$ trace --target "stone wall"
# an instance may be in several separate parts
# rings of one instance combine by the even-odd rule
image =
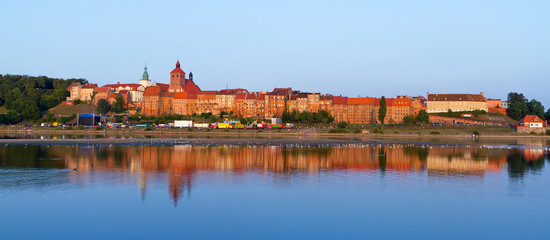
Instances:
[[[550,129],[550,128],[535,128],[519,126],[516,129],[517,133],[521,133],[526,134],[532,133],[532,132],[540,134],[546,132],[546,130]]]

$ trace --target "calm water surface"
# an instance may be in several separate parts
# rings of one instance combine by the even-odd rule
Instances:
[[[208,147],[180,145],[176,146],[130,146],[14,145],[0,146],[0,239],[137,239],[183,238],[193,239],[408,239],[547,239],[550,234],[550,178],[548,145],[543,144],[501,145],[436,146],[403,144],[324,147],[228,146]]]

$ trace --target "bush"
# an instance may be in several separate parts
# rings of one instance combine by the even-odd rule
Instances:
[[[430,134],[433,135],[439,135],[440,133],[436,131],[431,131]]]
[[[104,130],[104,128],[102,127],[97,126],[99,127],[95,127],[95,130],[100,131],[100,130]]]
[[[151,127],[147,127],[143,130],[146,131],[152,131],[152,128]]]
[[[473,133],[473,135],[479,136],[480,134],[478,130],[474,130]]]
[[[547,129],[546,131],[546,135],[550,135],[550,129]]]
[[[337,125],[338,128],[346,128],[348,125],[348,123],[343,121],[341,123],[340,121]]]
[[[356,134],[363,132],[359,129],[357,129],[352,132]]]
[[[65,127],[65,130],[72,130],[74,128],[70,127]]]
[[[83,130],[84,128],[84,126],[80,125],[79,124],[76,128],[78,129],[76,130]]]
[[[344,129],[340,128],[341,129],[331,129],[330,128],[329,133],[348,133],[348,131]]]
[[[382,134],[384,132],[382,131],[377,127],[376,127],[373,129],[373,133],[378,133]]]

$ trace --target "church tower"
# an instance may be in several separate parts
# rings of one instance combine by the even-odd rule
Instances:
[[[179,59],[176,64],[176,68],[171,72],[170,81],[169,92],[179,92],[183,91],[183,87],[185,84],[185,72],[180,68],[180,64]]]
[[[144,71],[142,77],[141,81],[140,79],[140,84],[145,87],[147,87],[151,86],[151,81],[149,79],[148,73],[147,71],[147,67],[145,63]]]

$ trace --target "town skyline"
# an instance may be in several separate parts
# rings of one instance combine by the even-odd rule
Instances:
[[[427,92],[467,93],[484,92],[488,97],[505,99],[507,92],[520,92],[530,99],[534,98],[549,106],[550,98],[542,87],[550,77],[550,48],[549,17],[543,9],[548,9],[550,3],[543,1],[514,2],[504,3],[498,1],[447,3],[432,1],[401,2],[347,1],[337,3],[281,1],[276,4],[246,1],[222,2],[169,1],[161,3],[139,1],[128,4],[121,2],[29,2],[6,2],[6,20],[0,24],[7,37],[0,40],[4,58],[0,60],[0,73],[67,78],[83,78],[101,85],[119,82],[132,82],[138,78],[143,64],[147,62],[152,79],[159,82],[167,82],[166,73],[176,60],[180,60],[183,68],[196,74],[196,80],[205,89],[235,88],[240,87],[254,91],[282,87],[347,96],[372,96],[423,95]]]

